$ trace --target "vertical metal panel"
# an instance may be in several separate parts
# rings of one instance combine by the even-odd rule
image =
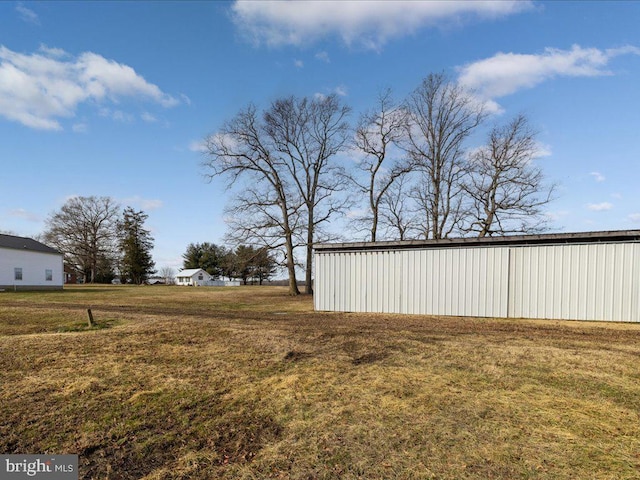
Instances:
[[[640,243],[597,244],[573,244],[538,246],[453,248],[378,251],[316,252],[316,282],[314,306],[320,310],[431,314],[444,315],[481,316],[593,320],[640,321]]]
[[[485,316],[506,316],[508,248],[478,248],[456,249],[440,249],[372,252],[368,251],[315,253],[317,280],[315,307],[320,310],[357,311]]]
[[[509,314],[514,317],[560,319],[623,321],[640,321],[638,309],[640,244],[588,244],[584,245],[561,245],[512,248],[510,274],[512,282],[509,298]]]
[[[321,256],[314,253],[315,276],[314,283],[314,291],[318,292],[318,289],[323,292],[325,292],[325,288],[320,284],[325,281],[326,275],[323,269],[324,259],[325,261],[326,256]],[[314,295],[313,299],[314,305],[314,310],[323,310],[324,303],[323,301],[325,297],[318,295]]]

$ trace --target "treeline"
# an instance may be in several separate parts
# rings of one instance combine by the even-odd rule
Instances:
[[[155,265],[151,255],[154,239],[144,225],[149,216],[142,211],[137,211],[130,207],[123,208],[111,198],[90,196],[91,197],[72,197],[57,211],[50,214],[46,221],[46,229],[42,236],[44,242],[64,253],[65,265],[73,270],[80,280],[86,283],[110,283],[117,278],[123,283],[143,284],[154,272]]]
[[[312,249],[314,243],[354,237],[354,231],[367,240],[439,239],[454,236],[485,236],[539,232],[546,228],[545,205],[551,200],[554,187],[545,181],[542,170],[533,160],[541,154],[536,132],[523,114],[503,123],[488,126],[485,141],[478,140],[477,132],[491,116],[486,104],[442,74],[430,74],[403,100],[395,100],[390,89],[382,92],[371,110],[360,115],[355,124],[350,124],[351,109],[335,95],[309,98],[288,97],[276,99],[263,111],[252,104],[241,110],[205,140],[206,151],[203,166],[210,177],[223,176],[237,192],[227,206],[228,238],[233,244],[246,243],[280,250],[288,273],[290,294],[299,294],[295,273],[297,249],[302,249],[305,260],[305,292],[312,292]],[[335,219],[349,220],[349,234],[329,227]]]
[[[58,210],[51,213],[46,221],[46,228],[41,237],[42,241],[64,253],[64,263],[83,283],[110,283],[117,279],[122,283],[144,284],[157,272],[151,253],[155,241],[144,225],[149,216],[142,211],[137,211],[130,207],[123,208],[111,197],[72,197]],[[274,256],[267,248],[242,245],[232,248],[206,242],[189,244],[183,256],[183,268],[202,268],[215,278],[240,279],[244,284],[268,282],[278,270],[279,265]],[[158,274],[171,284],[176,273],[169,267],[163,267]]]
[[[278,271],[278,264],[273,255],[265,248],[257,248],[245,245],[241,245],[233,249],[211,243],[206,242],[189,244],[183,256],[183,267],[187,269],[200,268],[204,270],[216,279],[240,279],[244,284],[255,283],[262,285],[264,281],[268,281]]]

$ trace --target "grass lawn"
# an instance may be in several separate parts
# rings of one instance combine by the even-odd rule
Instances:
[[[483,479],[640,479],[640,324],[483,319],[314,312],[310,296],[288,297],[284,287],[217,288],[89,286],[67,288],[62,292],[6,292],[0,294],[0,453],[78,453],[82,479]],[[90,307],[99,326],[86,328],[86,309]]]

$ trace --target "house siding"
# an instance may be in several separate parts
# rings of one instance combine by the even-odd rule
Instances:
[[[63,255],[57,254],[13,249],[0,247],[0,289],[6,290],[51,289],[62,289],[64,281],[63,264]],[[15,278],[15,268],[22,268],[22,280],[16,280]],[[46,271],[51,269],[51,280],[46,280]]]

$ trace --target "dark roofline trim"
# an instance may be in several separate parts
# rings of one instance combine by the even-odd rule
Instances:
[[[26,237],[21,237],[12,235],[0,234],[0,248],[23,251],[29,251],[49,254],[62,255],[62,252],[55,249],[33,239]]]
[[[565,233],[508,236],[498,237],[471,237],[431,240],[384,241],[374,242],[359,242],[314,244],[314,250],[319,253],[342,251],[370,251],[436,248],[486,247],[570,244],[640,242],[640,230],[622,230],[618,231],[608,231]]]

